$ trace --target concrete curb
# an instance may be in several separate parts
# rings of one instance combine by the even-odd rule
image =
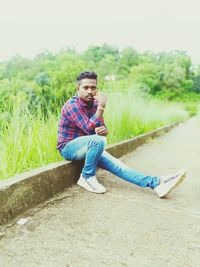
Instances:
[[[27,172],[21,174],[0,182],[0,225],[4,224],[15,218],[17,216],[25,211],[46,200],[55,194],[64,191],[64,189],[72,185],[77,181],[80,174],[83,162],[77,162],[61,161],[61,162],[50,164],[46,166]],[[138,136],[134,138],[112,145],[108,146],[106,150],[111,154],[118,158],[132,151],[149,140],[166,132],[180,123],[181,122],[177,122]]]

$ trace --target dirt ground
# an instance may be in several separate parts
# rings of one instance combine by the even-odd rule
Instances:
[[[140,188],[104,171],[98,171],[99,180],[107,187],[107,193],[102,195],[90,193],[76,185],[66,190],[49,201],[40,205],[21,216],[29,220],[25,225],[12,224],[0,228],[0,267],[31,267],[35,266],[50,267],[73,267],[120,266],[171,267],[178,266],[183,267],[200,266],[200,149],[200,125],[195,118],[175,128],[166,134],[155,139],[122,158],[128,165],[147,174],[156,175],[170,174],[182,168],[187,168],[186,178],[180,186],[165,199],[159,199],[151,189]]]

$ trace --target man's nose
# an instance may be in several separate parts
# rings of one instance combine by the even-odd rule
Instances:
[[[91,88],[88,88],[88,93],[90,94],[94,93],[93,92]]]

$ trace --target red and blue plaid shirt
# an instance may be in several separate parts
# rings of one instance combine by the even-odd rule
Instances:
[[[74,96],[66,102],[62,108],[61,113],[60,119],[58,127],[58,133],[57,148],[60,152],[62,150],[66,143],[78,137],[82,136],[95,134],[95,128],[100,126],[104,126],[106,127],[104,123],[104,119],[102,117],[101,119],[95,114],[97,109],[97,101],[95,100],[94,99],[92,107],[89,107],[82,99],[77,96]]]

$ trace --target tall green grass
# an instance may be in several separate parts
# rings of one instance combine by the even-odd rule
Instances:
[[[61,161],[61,157],[56,149],[57,129],[59,115],[48,113],[48,120],[44,120],[40,111],[35,115],[30,114],[26,107],[20,108],[20,104],[14,107],[13,115],[9,114],[6,120],[1,120],[0,135],[0,179],[4,179],[34,168],[45,165],[52,162]],[[172,122],[188,117],[187,114],[180,105],[160,103],[152,100],[146,99],[146,100],[131,93],[121,94],[123,93],[108,93],[108,97],[109,99],[105,114],[105,120],[109,130],[108,143],[114,143],[121,140],[130,138]]]
[[[188,117],[187,113],[180,104],[166,103],[150,98],[143,98],[139,96],[134,92],[118,93],[112,92],[108,94],[108,103],[105,114],[106,123],[110,132],[108,136],[108,143],[114,143],[121,140],[131,138],[138,135],[152,130],[176,121],[178,121]]]
[[[44,121],[40,113],[36,116],[31,115],[27,110],[20,111],[15,111],[13,115],[10,119],[9,123],[4,122],[2,126],[0,144],[1,148],[0,155],[0,175],[1,179],[6,178],[25,171],[30,170],[37,167],[45,165],[49,163],[61,160],[60,155],[55,151],[56,143],[56,139],[58,118],[54,114],[49,114],[49,118],[48,121]]]

